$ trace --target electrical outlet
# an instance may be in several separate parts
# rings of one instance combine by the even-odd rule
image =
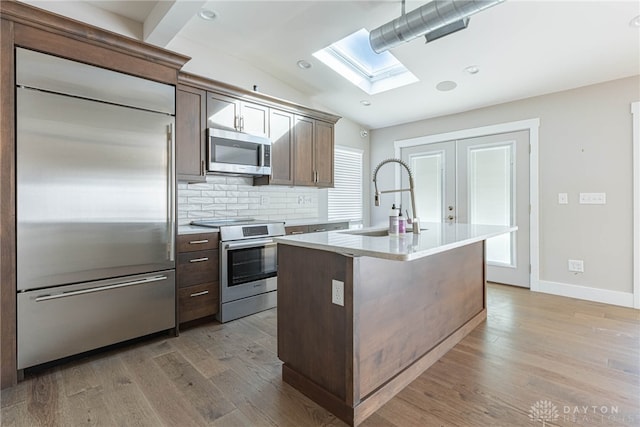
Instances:
[[[260,203],[261,205],[265,205],[269,204],[269,197],[264,195],[260,197]]]
[[[568,194],[566,193],[558,193],[558,203],[561,204],[568,204]]]
[[[344,282],[336,280],[332,280],[332,303],[340,306],[344,306]]]
[[[569,259],[568,262],[568,270],[571,272],[584,272],[584,261],[582,260],[573,260]]]
[[[579,193],[579,204],[606,204],[606,193]]]

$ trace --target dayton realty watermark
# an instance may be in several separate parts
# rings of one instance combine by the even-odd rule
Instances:
[[[621,413],[618,406],[596,405],[569,405],[557,406],[552,402],[548,400],[541,400],[534,403],[529,410],[529,420],[535,423],[541,423],[543,427],[552,422],[572,422],[578,424],[590,423],[594,424],[613,425],[620,423],[631,425],[634,421],[634,416],[628,415]]]

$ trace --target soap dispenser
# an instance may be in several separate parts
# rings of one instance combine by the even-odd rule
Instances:
[[[388,234],[391,236],[397,236],[399,233],[399,211],[396,207],[394,203],[389,214],[389,227]]]
[[[398,233],[403,236],[406,232],[406,226],[407,224],[406,219],[402,214],[402,208],[399,209],[398,224]]]

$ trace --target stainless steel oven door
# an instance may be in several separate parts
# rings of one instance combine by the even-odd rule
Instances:
[[[277,289],[277,245],[271,238],[266,239],[254,239],[226,242],[221,242],[220,260],[221,288],[221,303],[224,303],[275,290]]]

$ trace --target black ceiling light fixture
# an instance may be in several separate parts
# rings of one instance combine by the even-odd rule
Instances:
[[[467,27],[469,20],[469,16],[500,3],[505,0],[435,0],[405,14],[405,1],[403,0],[401,16],[371,31],[369,40],[372,48],[376,53],[380,53],[421,36],[425,36],[427,43]]]

